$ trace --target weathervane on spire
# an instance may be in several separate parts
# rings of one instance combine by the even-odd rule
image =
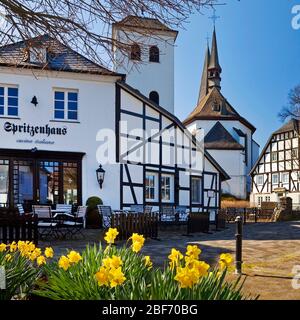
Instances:
[[[211,19],[213,22],[215,28],[215,24],[217,20],[218,19],[222,18],[220,16],[216,16],[216,10],[214,7],[213,11],[213,15],[210,17],[208,18]]]

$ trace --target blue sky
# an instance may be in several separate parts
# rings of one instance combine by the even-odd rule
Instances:
[[[242,116],[249,120],[257,129],[254,139],[263,147],[270,134],[282,125],[277,115],[280,110],[287,102],[287,96],[291,88],[300,83],[300,31],[292,28],[291,21],[293,17],[291,10],[294,5],[300,5],[300,0],[227,0],[227,5],[217,7],[217,15],[222,17],[216,23],[220,64],[223,70],[222,75],[222,92],[228,100]],[[189,23],[185,24],[185,30],[180,30],[175,49],[175,113],[182,121],[195,107],[198,96],[200,78],[203,64],[207,33],[211,37],[213,26],[212,22],[208,17],[212,15],[212,10],[206,10],[205,15],[195,14],[190,17]]]

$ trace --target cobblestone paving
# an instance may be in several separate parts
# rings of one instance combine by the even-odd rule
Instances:
[[[281,222],[279,223],[270,223],[248,224],[244,225],[243,246],[243,259],[244,265],[243,272],[247,275],[245,285],[245,292],[250,292],[254,294],[260,294],[260,299],[300,299],[300,289],[296,290],[292,288],[292,270],[295,265],[300,264],[300,222]],[[234,225],[229,225],[227,229],[219,232],[213,231],[209,234],[195,234],[191,237],[184,236],[185,230],[176,228],[163,230],[159,231],[159,240],[147,240],[142,253],[149,255],[157,266],[162,266],[166,260],[170,250],[174,247],[184,251],[187,244],[198,244],[202,251],[202,259],[207,261],[212,265],[218,261],[219,254],[225,252],[229,252],[234,254],[235,246],[235,230]],[[103,237],[101,230],[85,230],[85,240],[77,240],[42,242],[39,244],[43,247],[49,245],[53,246],[57,255],[65,253],[67,249],[75,249],[80,251],[85,247],[87,243],[98,243]]]

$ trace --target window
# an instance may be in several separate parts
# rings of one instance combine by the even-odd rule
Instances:
[[[157,201],[158,196],[157,195],[157,181],[158,175],[155,173],[148,173],[146,174],[145,185],[145,199],[148,201]]]
[[[4,160],[0,159],[0,207],[6,207],[8,206],[9,188],[9,160]]]
[[[202,181],[200,177],[193,177],[192,180],[192,186],[191,184],[192,192],[192,203],[201,203]]]
[[[74,91],[62,90],[57,90],[54,94],[54,118],[60,120],[78,120],[78,92]]]
[[[292,153],[292,159],[298,159],[298,148],[296,148],[292,149],[291,155]]]
[[[266,202],[270,202],[270,196],[266,196],[265,199]]]
[[[260,196],[256,199],[258,199],[258,206],[260,207],[262,203],[263,199],[264,198]]]
[[[282,173],[282,183],[289,183],[289,173]]]
[[[0,86],[0,116],[10,116],[14,117],[18,116],[18,87],[8,86]]]
[[[139,45],[137,44],[133,44],[131,47],[131,60],[133,60],[140,61],[141,59],[141,50]]]
[[[151,46],[149,50],[149,60],[150,62],[154,62],[159,63],[159,50],[157,46]]]
[[[173,202],[174,200],[174,177],[171,175],[161,175],[161,200],[164,202]]]
[[[158,92],[154,91],[151,91],[149,95],[149,99],[155,103],[159,105],[159,96]]]
[[[271,161],[273,162],[277,162],[278,157],[278,153],[276,152],[272,152],[271,155]]]
[[[263,185],[264,180],[264,176],[262,175],[258,175],[257,178],[257,185]]]
[[[30,48],[29,53],[30,62],[33,63],[41,64],[42,63],[46,63],[47,61],[47,50],[46,48],[42,48],[34,47],[35,48]]]
[[[279,183],[279,179],[278,174],[272,174],[272,184],[278,184]]]

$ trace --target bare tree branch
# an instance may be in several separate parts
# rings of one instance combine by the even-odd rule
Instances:
[[[0,0],[0,42],[2,46],[12,42],[23,41],[46,34],[84,55],[88,58],[103,65],[109,66],[113,60],[112,45],[127,53],[129,49],[128,41],[120,41],[113,39],[111,31],[112,24],[117,22],[129,15],[133,15],[143,17],[150,17],[159,20],[171,28],[182,28],[191,13],[196,12],[201,12],[205,8],[211,8],[216,5],[220,5],[219,0],[180,0],[178,1],[168,0],[51,0]],[[151,30],[143,29],[144,35],[151,36]]]
[[[298,85],[290,91],[288,97],[288,105],[283,107],[279,113],[278,115],[280,119],[284,122],[287,119],[292,118],[300,120],[300,85]]]

